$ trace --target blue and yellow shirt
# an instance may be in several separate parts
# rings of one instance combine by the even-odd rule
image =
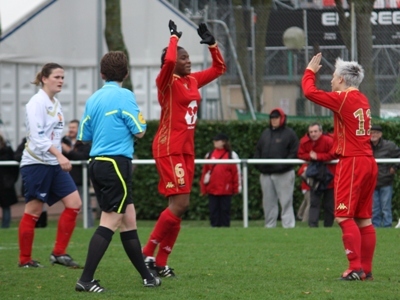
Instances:
[[[113,156],[118,155],[133,158],[134,148],[134,135],[142,132],[146,130],[146,122],[137,104],[135,96],[130,90],[123,88],[116,82],[106,82],[102,88],[97,91],[87,100],[84,113],[81,120],[77,139],[86,142],[92,142],[90,157],[101,156]]]

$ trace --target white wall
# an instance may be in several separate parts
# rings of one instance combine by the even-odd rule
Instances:
[[[105,4],[103,0],[44,0],[42,4],[29,13],[12,27],[3,32],[0,48],[0,117],[4,124],[0,130],[5,131],[13,146],[16,147],[25,134],[24,117],[24,106],[37,89],[31,82],[44,63],[53,62],[61,64],[65,69],[65,82],[63,90],[57,97],[61,101],[66,120],[80,119],[86,99],[98,88],[98,61],[107,50],[103,35],[105,22],[104,17]],[[138,102],[146,119],[158,119],[160,112],[156,94],[155,79],[159,71],[161,51],[168,44],[169,38],[168,20],[173,19],[183,34],[179,44],[188,50],[194,69],[201,69],[203,62],[205,45],[201,45],[196,29],[196,25],[164,0],[121,0],[122,28],[124,38],[130,57],[132,79]],[[103,10],[103,31],[98,34],[98,5],[101,1]],[[211,97],[215,96],[216,87],[211,85],[209,93]],[[98,51],[98,36],[102,39],[102,52]],[[17,9],[19,0],[13,0]]]

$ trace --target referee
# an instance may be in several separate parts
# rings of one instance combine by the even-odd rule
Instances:
[[[119,228],[121,241],[125,251],[134,266],[141,275],[144,287],[155,287],[161,285],[161,280],[151,274],[146,267],[142,256],[141,247],[137,232],[136,215],[132,197],[132,161],[134,150],[134,137],[141,138],[145,135],[146,123],[137,104],[134,93],[122,87],[122,82],[128,75],[128,61],[126,55],[120,51],[113,51],[104,55],[101,61],[101,75],[105,83],[103,87],[97,91],[87,100],[84,113],[80,123],[78,135],[78,140],[92,143],[90,154],[91,160],[89,166],[89,172],[98,202],[102,212],[99,226],[94,233],[89,244],[87,258],[83,272],[75,287],[75,291],[92,292],[104,292],[104,288],[94,278],[95,271],[110,243],[115,231]]]

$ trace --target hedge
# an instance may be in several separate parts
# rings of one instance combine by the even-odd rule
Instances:
[[[204,158],[205,154],[213,148],[212,137],[219,132],[224,132],[229,136],[233,149],[242,158],[252,158],[256,144],[262,131],[269,125],[268,120],[260,121],[212,121],[198,120],[195,136],[195,150],[196,158]],[[133,196],[138,219],[147,220],[154,220],[158,218],[159,214],[166,206],[168,200],[158,193],[158,183],[159,179],[155,165],[138,165],[133,174]],[[189,209],[185,214],[183,218],[187,220],[207,220],[209,216],[208,203],[208,197],[200,195],[199,180],[202,166],[197,164],[191,196]],[[261,191],[259,183],[259,173],[253,165],[249,165],[248,172],[248,204],[249,220],[258,220],[263,219],[262,201]],[[147,121],[148,126],[146,134],[142,139],[138,140],[135,152],[139,159],[152,159],[151,145],[159,123],[158,121]],[[315,118],[311,120],[288,120],[287,126],[293,128],[300,139],[307,131],[308,126],[311,122],[318,121],[323,125],[324,131],[333,131],[332,121],[324,119],[319,120]],[[373,122],[382,126],[384,138],[391,140],[400,145],[399,127],[400,123],[394,121],[388,122],[381,121]],[[396,174],[392,207],[394,219],[400,216],[400,184],[399,175]],[[234,196],[232,203],[231,214],[232,220],[242,220],[242,194]],[[300,188],[301,179],[296,175],[294,198],[294,208],[296,212],[303,198]]]

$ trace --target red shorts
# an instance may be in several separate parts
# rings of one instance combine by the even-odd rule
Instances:
[[[174,195],[181,194],[190,194],[192,186],[194,175],[195,166],[194,159],[195,161],[194,155],[183,154],[181,155],[174,155],[157,158],[155,159],[157,168],[160,178],[158,189],[160,193],[167,197]]]
[[[345,157],[340,159],[337,165],[334,179],[335,201],[335,217],[368,219],[372,217],[372,213],[373,195],[376,184],[378,168],[374,157],[364,156],[359,156],[357,157]]]

